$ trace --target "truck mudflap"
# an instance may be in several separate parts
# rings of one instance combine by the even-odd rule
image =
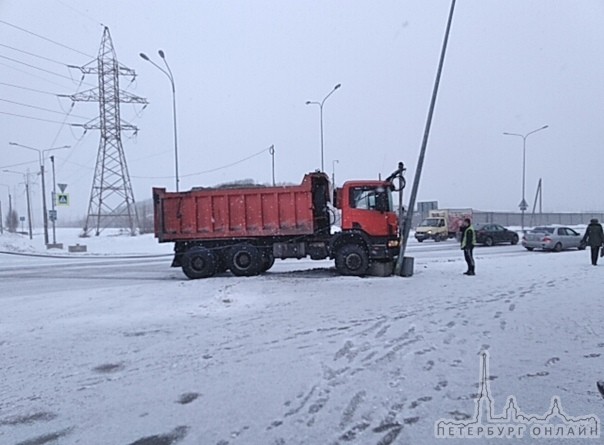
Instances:
[[[171,264],[171,267],[180,267],[182,266],[181,257],[182,259],[182,254],[180,253],[175,253],[173,260]]]

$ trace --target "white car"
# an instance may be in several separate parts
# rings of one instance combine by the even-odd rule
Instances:
[[[586,248],[581,242],[582,238],[581,234],[568,227],[558,227],[545,226],[541,227],[536,227],[524,235],[522,241],[523,247],[530,251],[537,249],[550,250],[558,252],[565,249],[578,248],[580,251]]]

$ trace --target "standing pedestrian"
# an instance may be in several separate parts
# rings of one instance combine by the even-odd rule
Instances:
[[[591,250],[591,259],[592,265],[596,266],[597,264],[600,248],[600,247],[604,245],[604,234],[602,226],[596,218],[591,219],[581,242],[585,246],[590,246]]]
[[[462,231],[461,236],[461,248],[464,253],[464,258],[467,264],[467,271],[463,274],[471,276],[475,275],[475,264],[473,256],[473,250],[476,243],[476,236],[475,231],[473,227],[469,218],[465,218],[463,222],[461,227]]]

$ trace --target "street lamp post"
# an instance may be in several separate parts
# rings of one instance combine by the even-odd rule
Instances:
[[[525,189],[526,167],[526,140],[530,135],[542,130],[548,128],[548,125],[545,125],[537,129],[531,131],[525,134],[511,133],[507,132],[503,132],[503,135],[522,137],[523,141],[523,152],[522,175],[522,200],[519,206],[521,213],[521,229],[523,233],[524,231],[525,212],[528,207],[525,197]]]
[[[341,87],[341,84],[337,84],[323,99],[321,102],[315,101],[306,101],[306,105],[310,105],[312,104],[320,106],[320,125],[321,147],[321,171],[324,171],[324,146],[323,123],[323,107],[325,102],[337,89]]]
[[[173,118],[174,153],[175,159],[175,175],[176,191],[179,192],[179,180],[178,157],[178,144],[177,131],[176,98],[175,83],[173,75],[165,57],[163,50],[158,50],[158,54],[163,61],[167,69],[167,70],[164,69],[152,60],[144,53],[139,53],[139,56],[150,63],[157,68],[167,76],[171,84],[172,92]]]
[[[24,145],[14,142],[9,142],[9,145],[11,145],[32,150],[37,151],[39,159],[42,193],[43,216],[44,230],[44,237],[45,245],[49,245],[48,226],[48,220],[46,199],[45,182],[44,169],[44,165],[45,153],[49,151],[67,148],[71,147],[66,145],[65,146],[57,147],[46,149],[40,149]]]

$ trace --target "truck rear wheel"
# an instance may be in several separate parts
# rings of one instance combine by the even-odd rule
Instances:
[[[335,261],[336,268],[340,274],[350,276],[360,276],[365,275],[369,267],[369,259],[366,250],[361,246],[357,244],[347,244],[340,248],[336,254]]]
[[[232,247],[229,251],[229,255],[227,257],[228,266],[232,273],[237,276],[252,276],[260,273],[263,265],[261,252],[255,247],[249,244],[241,244]]]
[[[184,253],[181,260],[182,264],[181,266],[184,273],[188,278],[193,279],[207,278],[212,276],[216,273],[217,263],[217,256],[210,250],[203,247],[193,247]]]

